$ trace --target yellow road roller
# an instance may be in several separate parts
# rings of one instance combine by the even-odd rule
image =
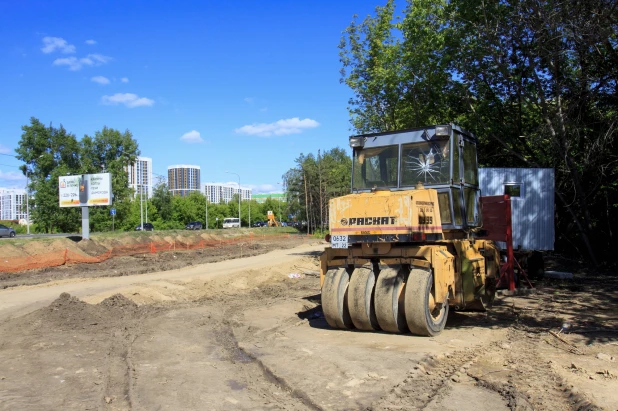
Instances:
[[[379,330],[396,333],[410,332],[420,336],[435,336],[444,329],[450,309],[459,310],[484,310],[493,301],[499,266],[499,250],[493,242],[474,238],[474,233],[481,225],[479,184],[475,136],[454,124],[430,126],[414,129],[351,136],[349,140],[353,155],[351,193],[331,200],[329,204],[329,233],[326,238],[330,243],[321,256],[321,299],[324,316],[330,326],[338,329]]]

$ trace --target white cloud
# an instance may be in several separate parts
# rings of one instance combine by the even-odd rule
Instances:
[[[1,144],[0,145],[0,154],[12,154],[11,149]]]
[[[111,83],[109,82],[111,81],[107,78],[103,76],[96,76],[91,78],[91,82],[92,81],[103,85]]]
[[[249,188],[251,188],[253,194],[264,194],[281,193],[282,189],[280,185],[266,184],[262,184],[258,185],[248,185]]]
[[[89,39],[90,40],[86,40],[85,43],[89,45],[94,45],[98,43],[95,40]]]
[[[273,123],[256,123],[235,129],[235,132],[241,134],[261,136],[266,137],[274,135],[278,136],[282,135],[297,134],[302,132],[303,130],[318,127],[319,123],[316,121],[308,118],[301,120],[297,117],[293,118],[280,120]]]
[[[69,70],[74,71],[78,71],[84,66],[98,66],[109,63],[113,59],[110,57],[98,54],[90,54],[85,57],[81,58],[72,57],[62,58],[56,59],[52,64],[61,66],[64,65],[68,66]]]
[[[121,82],[124,83],[128,83],[129,81],[130,80],[126,77],[122,77],[124,78],[121,78]]]
[[[67,41],[62,38],[56,37],[44,37],[43,40],[44,45],[41,49],[42,53],[48,54],[57,51],[68,54],[71,53],[75,53],[76,49],[74,45],[69,44]]]
[[[129,108],[133,108],[143,106],[151,106],[155,103],[154,100],[143,97],[140,97],[135,94],[131,93],[117,93],[109,97],[106,95],[102,97],[102,103],[106,105],[114,105],[123,104]]]
[[[19,181],[23,180],[25,182],[26,179],[23,173],[14,171],[6,172],[4,172],[0,170],[0,180],[13,181]]]
[[[190,131],[184,134],[180,137],[180,140],[189,143],[203,143],[204,141],[201,137],[200,133],[195,130]]]

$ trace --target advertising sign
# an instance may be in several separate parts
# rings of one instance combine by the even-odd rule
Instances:
[[[89,174],[70,176],[63,176],[59,177],[59,207],[66,207],[101,206],[107,206],[112,204],[111,177],[110,173],[103,173],[99,174]]]

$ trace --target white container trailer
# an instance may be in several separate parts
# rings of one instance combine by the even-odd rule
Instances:
[[[554,225],[554,169],[548,168],[479,168],[479,181],[481,192],[481,196],[510,195],[512,212],[513,246],[516,249],[541,251],[554,249],[555,234]]]

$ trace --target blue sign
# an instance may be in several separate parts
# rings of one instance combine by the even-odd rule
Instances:
[[[110,211],[110,215],[115,216],[116,214],[116,210],[115,208],[111,208]]]

